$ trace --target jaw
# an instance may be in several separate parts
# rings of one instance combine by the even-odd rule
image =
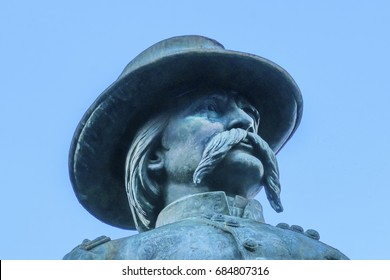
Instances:
[[[243,150],[231,150],[226,156],[205,179],[205,183],[209,186],[210,190],[217,191],[224,191],[229,196],[234,196],[239,195],[248,198],[252,198],[261,190],[264,171],[264,167],[260,160]]]

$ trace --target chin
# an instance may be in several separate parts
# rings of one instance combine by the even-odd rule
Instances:
[[[209,175],[208,180],[216,189],[214,190],[225,191],[226,195],[232,196],[239,195],[248,198],[252,198],[261,190],[264,171],[263,165],[259,159],[246,152],[239,150],[233,150],[227,154],[221,163],[216,166],[213,172]]]

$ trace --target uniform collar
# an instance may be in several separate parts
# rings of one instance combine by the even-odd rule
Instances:
[[[156,226],[157,227],[176,222],[187,218],[198,217],[209,217],[216,214],[240,217],[253,220],[264,223],[263,213],[261,203],[254,199],[247,199],[241,196],[231,197],[226,196],[225,192],[221,191],[217,191],[215,192],[211,192],[196,194],[184,197],[166,206],[157,217]]]

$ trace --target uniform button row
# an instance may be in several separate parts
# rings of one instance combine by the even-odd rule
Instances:
[[[301,226],[297,225],[293,225],[289,226],[288,224],[284,223],[280,223],[275,227],[279,227],[279,228],[291,230],[305,235],[315,240],[319,240],[320,239],[320,235],[319,234],[316,230],[310,229],[306,230],[306,233]]]

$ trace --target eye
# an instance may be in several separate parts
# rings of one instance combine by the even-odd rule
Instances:
[[[205,100],[198,105],[196,111],[197,112],[201,114],[206,114],[211,116],[215,116],[215,115],[220,113],[222,110],[221,111],[221,106],[218,102],[218,101],[211,99],[207,100]]]

